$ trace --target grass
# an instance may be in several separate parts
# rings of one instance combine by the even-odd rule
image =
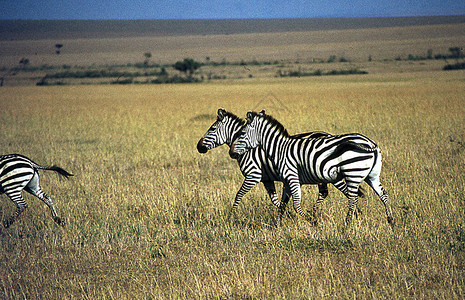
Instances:
[[[464,298],[465,259],[465,206],[463,169],[465,164],[464,129],[465,108],[463,94],[464,82],[460,73],[452,71],[358,76],[260,79],[189,85],[115,85],[24,87],[3,87],[0,102],[0,146],[3,153],[21,153],[41,164],[56,164],[76,175],[70,181],[62,180],[52,173],[41,172],[41,186],[55,201],[58,211],[67,222],[66,228],[56,226],[44,204],[28,195],[29,208],[12,228],[0,230],[0,294],[4,299],[35,298],[325,298]],[[286,126],[290,133],[321,129],[333,133],[360,132],[372,137],[383,150],[383,182],[391,198],[396,227],[393,233],[386,221],[382,206],[371,190],[360,203],[364,213],[347,230],[343,225],[348,203],[333,187],[322,209],[322,219],[318,227],[313,227],[289,209],[280,228],[275,227],[277,213],[262,186],[255,187],[243,200],[236,216],[230,211],[234,197],[243,179],[236,163],[228,157],[226,147],[201,155],[196,151],[196,142],[214,121],[217,108],[222,107],[242,115],[259,104]],[[316,199],[317,187],[308,186],[303,189],[303,207],[309,210]],[[14,205],[2,194],[0,216],[4,218],[13,213]],[[277,105],[275,98],[286,104],[286,109]]]

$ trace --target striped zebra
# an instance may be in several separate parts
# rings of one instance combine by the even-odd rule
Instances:
[[[61,168],[56,166],[41,166],[24,156],[18,154],[0,155],[0,194],[5,193],[17,206],[16,212],[8,219],[3,221],[4,228],[7,228],[14,223],[23,211],[27,208],[27,204],[22,196],[22,191],[23,189],[41,200],[50,208],[53,219],[58,224],[64,226],[64,221],[58,216],[51,198],[40,189],[39,182],[39,175],[38,170],[51,170],[56,172],[66,178],[73,175]]]
[[[235,197],[233,209],[237,209],[244,195],[259,182],[263,183],[273,204],[279,208],[284,212],[285,206],[281,206],[277,196],[274,181],[282,181],[271,160],[268,159],[263,150],[258,147],[245,152],[241,155],[236,157],[241,172],[245,178],[240,188]],[[211,126],[197,144],[197,148],[200,153],[205,153],[210,150],[224,144],[230,146],[246,122],[235,115],[220,108],[218,112],[217,120]],[[323,201],[328,195],[328,188],[326,183],[323,182],[318,185],[319,193],[317,203],[313,208],[316,212],[317,205]],[[295,138],[316,138],[324,136],[329,136],[329,134],[324,132],[311,132],[292,136]],[[347,186],[342,180],[333,184],[343,192],[347,194]],[[289,193],[283,193],[283,198],[286,197],[283,203],[288,203]]]
[[[388,195],[382,186],[379,178],[382,164],[380,148],[370,139],[358,133],[339,135],[334,135],[304,138],[290,136],[284,126],[271,116],[262,113],[251,112],[247,113],[247,124],[242,128],[241,132],[230,147],[230,157],[237,157],[258,146],[264,151],[277,167],[277,171],[285,184],[285,188],[289,190],[293,198],[294,209],[302,216],[307,217],[301,207],[301,184],[324,184],[340,182],[342,179],[347,185],[348,191],[346,195],[349,200],[349,208],[345,224],[350,224],[354,209],[357,204],[360,185],[364,180],[374,190],[384,204],[388,222],[392,227],[394,223],[391,211]]]

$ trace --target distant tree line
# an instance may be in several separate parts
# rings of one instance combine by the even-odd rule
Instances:
[[[353,69],[341,70],[333,70],[325,72],[319,69],[311,72],[305,72],[300,70],[294,70],[284,71],[280,70],[277,72],[277,76],[280,77],[297,77],[318,76],[340,75],[362,74],[368,74],[368,72],[366,71],[360,70],[356,68],[351,68]]]
[[[20,59],[18,66],[11,68],[1,67],[0,71],[5,72],[0,78],[0,86],[3,85],[5,76],[10,76],[23,71],[38,71],[60,69],[65,71],[53,73],[48,73],[39,81],[38,85],[45,85],[51,79],[80,78],[118,78],[113,83],[132,83],[136,82],[135,78],[140,77],[155,77],[155,79],[148,79],[144,82],[159,83],[174,83],[197,82],[204,80],[204,74],[197,78],[193,75],[204,65],[215,66],[238,65],[242,66],[281,65],[284,67],[286,64],[279,60],[271,61],[261,61],[253,60],[251,61],[229,62],[224,59],[220,62],[212,61],[210,57],[206,57],[205,62],[198,62],[191,58],[186,58],[170,65],[160,65],[155,63],[151,63],[152,52],[144,52],[144,59],[142,63],[129,64],[121,66],[110,66],[106,69],[91,69],[77,66],[73,67],[67,65],[59,66],[31,66],[30,61],[26,56]],[[403,59],[399,56],[395,60],[420,60],[443,59],[447,62],[443,70],[454,70],[465,69],[465,55],[462,47],[450,47],[448,54],[434,54],[432,49],[428,49],[425,56],[409,54],[407,58]],[[277,71],[277,76],[282,77],[318,76],[329,75],[366,74],[366,71],[356,69],[340,70],[334,70],[326,72],[319,70],[308,72],[304,72],[300,70]],[[327,59],[313,59],[312,62],[320,63],[347,62],[351,61],[343,56],[332,55]],[[143,68],[144,72],[138,71],[119,71],[111,70],[118,67],[128,67]],[[176,75],[169,76],[166,68],[171,68],[180,72],[182,76]],[[226,76],[217,76],[210,72],[207,79],[224,79]],[[56,54],[60,54],[63,44],[55,44],[56,50]],[[368,61],[372,61],[373,57],[369,54]],[[455,63],[449,63],[449,60],[455,60]],[[253,77],[251,73],[248,77]],[[77,71],[71,71],[72,68]]]

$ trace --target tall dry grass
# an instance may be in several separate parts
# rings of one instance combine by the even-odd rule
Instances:
[[[464,298],[465,218],[464,171],[465,161],[465,106],[463,73],[453,72],[317,78],[256,80],[215,84],[140,86],[3,87],[0,99],[0,146],[2,153],[20,152],[41,164],[57,164],[76,175],[69,181],[61,180],[54,174],[41,172],[41,185],[54,199],[59,212],[67,222],[65,229],[55,225],[43,203],[27,195],[29,208],[12,228],[0,230],[0,295],[5,299],[38,298],[288,298],[334,297],[339,298]],[[219,106],[243,116],[250,109],[266,109],[293,133],[321,129],[332,133],[361,132],[377,141],[383,152],[383,184],[390,194],[396,225],[394,233],[388,226],[381,203],[371,190],[361,202],[364,214],[347,229],[342,226],[348,203],[334,187],[322,208],[323,216],[318,227],[313,227],[289,209],[281,227],[276,228],[276,211],[262,186],[255,187],[245,198],[236,217],[230,211],[234,196],[243,179],[235,162],[228,157],[226,146],[202,155],[196,152],[195,144],[214,120]],[[316,186],[304,187],[303,206],[309,210],[316,198]],[[2,194],[0,216],[5,218],[15,211],[13,204]]]

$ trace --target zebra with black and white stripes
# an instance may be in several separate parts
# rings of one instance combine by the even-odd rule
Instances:
[[[364,180],[374,190],[384,204],[388,222],[392,227],[394,223],[391,211],[388,195],[380,183],[381,161],[381,152],[378,146],[372,140],[365,136],[357,133],[341,135],[334,135],[304,138],[290,136],[284,126],[271,116],[262,113],[248,112],[246,125],[242,128],[241,132],[230,147],[230,155],[234,158],[244,154],[250,149],[260,147],[273,162],[286,187],[291,192],[295,211],[303,216],[307,216],[301,208],[301,184],[325,184],[345,181],[348,190],[346,195],[349,200],[349,208],[345,223],[350,224],[354,209],[357,204],[360,185]],[[285,206],[287,200],[283,199],[281,206]]]
[[[0,194],[5,193],[15,204],[17,208],[15,213],[8,219],[3,221],[4,227],[7,228],[15,222],[15,221],[27,207],[27,204],[22,195],[23,189],[41,200],[50,208],[53,219],[57,224],[64,226],[64,222],[58,215],[54,207],[52,199],[45,193],[41,189],[39,185],[39,175],[38,170],[51,170],[56,172],[66,178],[73,175],[61,168],[56,166],[40,166],[25,156],[17,154],[0,155]]]
[[[258,147],[256,147],[236,157],[240,169],[245,179],[235,197],[233,209],[237,209],[244,195],[259,182],[263,182],[266,189],[273,204],[277,206],[283,212],[286,206],[282,206],[277,196],[274,181],[282,181],[272,161],[268,158],[263,150]],[[197,144],[197,148],[200,153],[205,153],[210,150],[224,144],[231,145],[246,122],[235,115],[220,108],[218,112],[217,120],[211,126]],[[316,211],[318,204],[322,202],[328,195],[328,188],[326,183],[322,183],[318,185],[319,193],[318,200],[313,209]],[[325,136],[331,136],[325,132],[310,132],[293,136],[296,138],[315,138]],[[347,194],[347,187],[344,181],[334,182],[335,186],[343,192]],[[287,198],[282,203],[287,203],[289,195],[288,193],[283,193],[283,198]]]
[[[280,203],[277,196],[274,182],[277,178],[277,174],[262,151],[258,148],[247,152],[237,158],[238,164],[242,173],[245,178],[240,188],[235,197],[233,209],[237,209],[244,195],[252,189],[258,183],[262,181],[274,206],[280,207]],[[232,113],[228,112],[223,109],[218,109],[217,119],[210,127],[204,135],[199,141],[197,145],[198,152],[205,153],[210,150],[224,144],[231,145],[235,136],[246,122]]]

